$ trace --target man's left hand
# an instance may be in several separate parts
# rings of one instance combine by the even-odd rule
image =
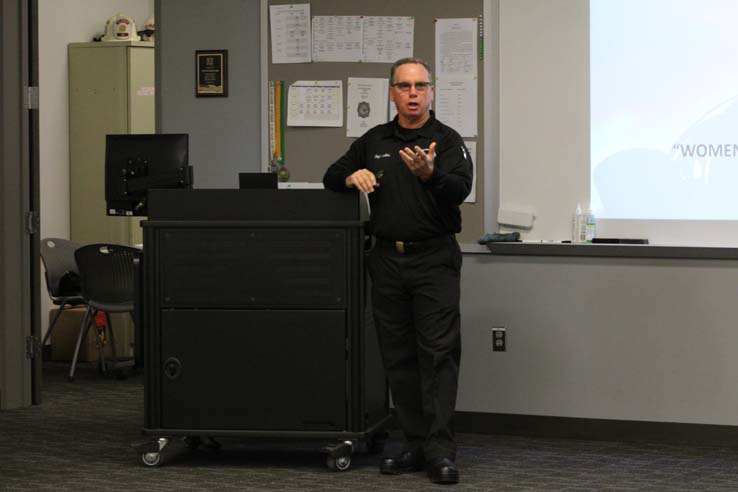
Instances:
[[[423,181],[428,180],[433,173],[435,156],[435,152],[436,142],[430,144],[427,154],[420,146],[415,146],[413,150],[408,147],[403,149],[399,152],[402,159],[410,171],[416,176]]]

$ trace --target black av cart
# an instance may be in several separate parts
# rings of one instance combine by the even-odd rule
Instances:
[[[145,378],[145,419],[143,432],[152,438],[136,446],[145,465],[160,466],[163,450],[172,438],[182,437],[190,447],[217,437],[240,438],[301,439],[322,442],[329,469],[344,470],[350,468],[352,451],[359,443],[373,450],[381,450],[389,417],[387,389],[374,330],[365,308],[364,229],[367,213],[359,193],[339,194],[324,190],[304,189],[292,190],[256,189],[248,190],[150,190],[148,205],[149,220],[143,222],[144,236],[143,299],[143,330]]]

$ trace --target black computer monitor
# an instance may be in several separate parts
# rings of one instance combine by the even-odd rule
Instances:
[[[142,216],[147,215],[146,199],[148,190],[154,188],[192,188],[192,169],[188,162],[188,134],[127,134],[125,135],[107,135],[106,140],[105,165],[105,194],[107,215]]]

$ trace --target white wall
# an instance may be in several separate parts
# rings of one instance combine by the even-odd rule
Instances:
[[[69,238],[70,228],[68,117],[68,93],[67,44],[74,42],[89,42],[95,36],[103,32],[106,20],[119,12],[133,18],[138,30],[154,11],[154,0],[39,0],[39,92],[40,108],[39,112],[40,142],[40,201],[41,237],[54,237]],[[42,332],[45,333],[48,322],[48,312],[53,306],[45,293],[46,287],[42,277]]]
[[[589,17],[588,0],[500,0],[500,189],[500,207],[533,211],[537,217],[532,230],[524,235],[530,238],[560,240],[569,239],[571,218],[578,202],[589,203]]]

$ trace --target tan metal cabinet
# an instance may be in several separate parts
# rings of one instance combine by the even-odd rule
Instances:
[[[155,83],[154,44],[150,42],[97,42],[93,43],[73,43],[68,46],[69,84],[70,209],[71,215],[71,239],[83,244],[98,243],[111,243],[134,245],[142,242],[142,231],[137,218],[107,216],[104,197],[105,181],[104,165],[105,157],[105,138],[107,134],[155,133],[155,112],[154,89]],[[128,315],[112,315],[119,355],[132,355],[133,326]]]
[[[71,239],[84,244],[103,242],[131,245],[142,242],[142,232],[139,225],[140,219],[106,216],[104,195],[104,180],[105,138],[106,134],[155,133],[154,70],[154,45],[149,42],[100,42],[96,43],[73,43],[68,46],[69,66],[69,108],[71,227]]]

